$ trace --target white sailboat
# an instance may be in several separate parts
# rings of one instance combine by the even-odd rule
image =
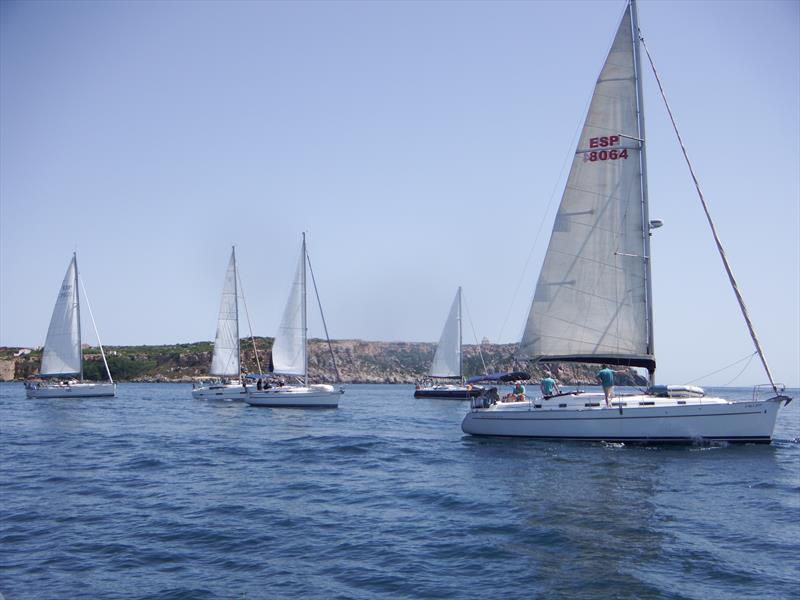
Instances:
[[[225,275],[225,282],[222,287],[222,296],[219,307],[219,317],[217,321],[217,334],[214,340],[214,352],[211,358],[211,367],[208,373],[220,379],[218,381],[195,384],[192,389],[192,397],[204,400],[242,400],[247,392],[240,379],[241,373],[239,329],[239,306],[238,273],[236,269],[236,248],[231,248],[231,255]]]
[[[98,335],[98,342],[108,377],[108,383],[84,381],[83,362],[81,342],[80,295],[76,252],[74,253],[67,270],[56,301],[49,326],[42,357],[40,376],[44,378],[61,378],[57,380],[38,382],[27,382],[25,386],[27,398],[68,398],[115,397],[116,386],[111,376],[104,351]],[[87,302],[93,324],[94,320]]]
[[[479,395],[481,391],[480,387],[467,386],[463,384],[462,351],[462,289],[459,287],[450,309],[437,346],[429,373],[430,378],[457,380],[457,383],[436,382],[426,385],[417,385],[414,394],[414,398],[437,398],[465,400]]]
[[[248,388],[245,401],[252,406],[306,408],[337,408],[339,399],[344,390],[328,384],[309,384],[308,377],[306,277],[306,265],[308,261],[305,234],[303,234],[301,250],[294,279],[284,311],[281,323],[272,347],[272,371],[276,375],[297,377],[300,384],[283,384],[281,380],[267,381],[261,389]]]
[[[213,376],[218,377],[219,381],[205,382],[193,386],[192,397],[199,399],[230,400],[243,400],[246,395],[246,386],[241,377],[239,322],[238,297],[239,299],[237,264],[234,246],[231,253],[228,267],[226,271],[221,300],[211,365],[209,373]]]
[[[752,401],[740,402],[706,396],[701,389],[689,386],[656,386],[650,262],[650,230],[661,225],[659,221],[649,221],[641,82],[641,51],[643,43],[638,34],[636,3],[630,0],[596,85],[555,222],[520,345],[520,357],[543,362],[578,362],[647,368],[651,384],[646,393],[614,397],[610,408],[606,408],[604,394],[578,392],[514,403],[495,403],[488,395],[474,400],[472,409],[461,422],[464,433],[479,435],[617,441],[678,442],[708,440],[769,443],[780,406],[791,401],[773,380],[743,304],[742,310],[771,384],[769,397],[761,400],[754,389]],[[706,209],[724,264],[732,283],[733,278]]]

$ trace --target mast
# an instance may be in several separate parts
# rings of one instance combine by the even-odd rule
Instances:
[[[241,366],[241,351],[240,347],[239,324],[238,299],[238,273],[235,252],[235,245],[232,245],[232,252],[234,272],[234,291],[236,323],[236,353],[237,359],[240,380],[242,371]]]
[[[76,298],[76,304],[78,332],[78,353],[80,361],[80,381],[84,380],[83,365],[82,343],[81,332],[80,309],[80,295],[78,283],[78,272],[76,251],[73,253],[74,275],[74,283]]]
[[[302,292],[301,310],[302,320],[303,343],[304,367],[304,385],[308,388],[308,372],[307,333],[307,318],[306,295],[306,263],[307,259],[306,240],[305,232],[302,233],[302,257],[303,263],[301,284]]]
[[[647,330],[647,342],[648,354],[655,357],[653,319],[650,232],[649,210],[647,178],[645,131],[642,78],[641,77],[641,47],[638,24],[638,13],[636,0],[630,0],[635,63],[637,95],[637,112],[639,143],[641,151],[640,155],[642,198],[642,213],[643,257],[645,264],[646,293],[645,291]],[[650,386],[655,385],[655,365],[652,369],[648,368]]]
[[[463,370],[463,347],[462,342],[463,338],[462,331],[462,289],[459,285],[458,292],[458,325],[459,337],[458,341],[459,373],[460,378],[462,382],[464,381]]]

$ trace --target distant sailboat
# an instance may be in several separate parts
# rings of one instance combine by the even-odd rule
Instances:
[[[235,246],[232,250],[225,277],[220,305],[217,327],[210,370],[210,374],[219,378],[219,382],[203,383],[195,386],[192,391],[192,397],[199,399],[230,400],[244,400],[246,396],[246,387],[241,374],[241,354],[239,330],[239,280],[235,250]]]
[[[40,376],[44,378],[63,378],[57,381],[37,382],[26,383],[26,394],[28,398],[66,398],[115,397],[116,385],[111,377],[102,344],[98,341],[109,382],[105,383],[84,381],[81,336],[79,278],[76,253],[74,253],[67,270],[56,301],[49,326],[42,357]]]
[[[779,384],[774,383],[742,303],[742,309],[771,384],[770,397],[760,401],[754,389],[753,401],[737,402],[704,395],[704,390],[691,386],[657,386],[654,382],[655,365],[650,260],[650,231],[662,224],[648,218],[644,125],[641,90],[641,46],[634,0],[628,5],[597,83],[560,205],[520,345],[520,356],[539,362],[578,362],[647,368],[651,385],[646,393],[616,396],[606,410],[604,394],[579,392],[504,404],[487,397],[477,398],[462,423],[463,432],[479,435],[618,441],[683,442],[701,439],[769,443],[780,407],[790,401]],[[733,277],[719,246],[731,283]]]
[[[339,397],[344,391],[327,384],[309,385],[308,376],[306,277],[306,265],[308,261],[305,234],[303,234],[301,250],[294,279],[284,311],[282,320],[272,348],[272,363],[274,375],[294,376],[302,383],[294,384],[285,384],[281,381],[265,380],[263,389],[248,388],[246,402],[254,406],[308,408],[337,408]]]
[[[415,398],[436,398],[465,400],[477,396],[482,392],[481,388],[471,385],[467,386],[463,384],[462,311],[462,289],[459,287],[450,309],[437,346],[432,364],[429,373],[429,377],[437,379],[455,379],[459,383],[434,383],[427,385],[417,385],[414,394]]]

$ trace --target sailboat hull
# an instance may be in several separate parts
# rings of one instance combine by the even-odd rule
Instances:
[[[47,383],[31,384],[26,387],[26,394],[27,398],[82,398],[105,397],[115,397],[116,393],[116,383],[88,383],[78,382],[74,383],[55,384]]]
[[[341,388],[336,390],[332,385],[323,384],[307,386],[285,386],[258,391],[249,390],[245,400],[249,404],[253,406],[296,408],[338,408],[339,396],[344,392]]]
[[[218,384],[206,385],[197,387],[192,390],[192,395],[194,399],[215,400],[219,400],[242,401],[246,399],[247,392],[244,386],[240,383],[230,383],[226,384]]]
[[[686,400],[684,405],[674,402],[659,402],[645,396],[614,400],[626,402],[621,413],[617,404],[609,408],[601,406],[585,407],[598,401],[602,404],[602,395],[582,408],[568,407],[562,410],[533,402],[524,402],[474,409],[465,416],[462,422],[462,430],[469,435],[519,437],[546,439],[654,443],[693,443],[707,441],[766,443],[771,441],[779,407],[786,398],[780,396],[763,401],[743,402],[730,402],[716,398],[706,398],[694,402]],[[640,406],[638,402],[647,402],[655,405]]]
[[[415,398],[430,398],[443,399],[466,400],[479,396],[483,390],[482,388],[469,386],[470,387],[445,385],[439,386],[421,387],[415,390],[414,395]]]

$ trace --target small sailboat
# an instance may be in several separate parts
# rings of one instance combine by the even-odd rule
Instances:
[[[233,400],[244,400],[246,393],[245,381],[241,376],[241,352],[239,332],[239,280],[235,250],[235,246],[232,250],[224,281],[210,371],[211,375],[217,377],[218,381],[198,383],[193,387],[192,396],[198,399]],[[256,351],[256,361],[258,356]]]
[[[266,380],[260,389],[249,386],[245,401],[252,406],[306,408],[337,408],[339,399],[344,390],[328,384],[309,384],[308,375],[306,277],[306,266],[309,261],[304,233],[297,267],[278,332],[273,343],[271,369],[275,376],[295,376],[299,382],[286,384],[280,379]],[[323,324],[327,333],[327,327],[323,316]]]
[[[436,398],[465,400],[479,395],[482,390],[479,386],[465,385],[463,380],[462,355],[462,289],[459,287],[450,309],[437,346],[429,373],[430,377],[439,380],[456,380],[457,383],[438,382],[416,386],[414,398]]]
[[[67,270],[56,301],[49,326],[42,357],[40,372],[41,377],[54,380],[41,382],[29,382],[25,384],[27,398],[69,398],[114,397],[116,392],[116,386],[111,376],[103,347],[98,338],[98,342],[108,378],[108,383],[85,381],[81,337],[79,278],[76,253],[74,253]],[[94,318],[87,300],[91,319],[94,325]]]
[[[467,434],[560,439],[655,442],[688,442],[697,440],[770,443],[779,408],[791,401],[773,379],[745,309],[698,186],[698,192],[722,258],[770,382],[769,389],[755,389],[751,401],[742,402],[707,396],[700,387],[655,385],[650,234],[662,222],[649,220],[641,75],[641,53],[644,43],[639,34],[635,0],[630,0],[596,85],[554,225],[520,345],[520,357],[542,363],[579,362],[648,369],[650,386],[645,393],[616,396],[607,408],[604,394],[577,392],[530,399],[522,402],[500,403],[486,396],[475,399],[461,426]]]

